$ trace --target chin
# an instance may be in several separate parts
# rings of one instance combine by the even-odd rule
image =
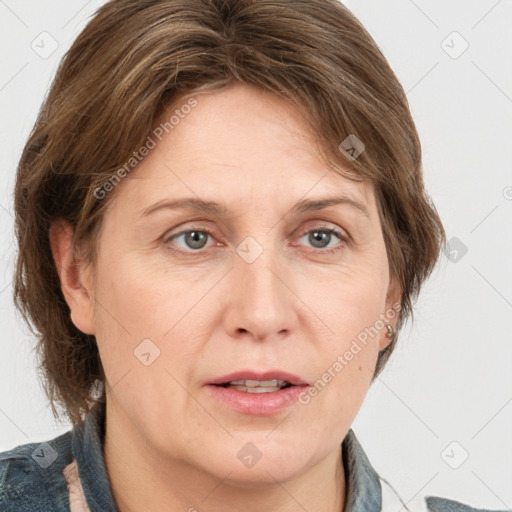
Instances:
[[[283,483],[299,476],[306,469],[302,467],[292,467],[288,465],[284,468],[282,464],[263,464],[262,460],[258,464],[259,467],[247,468],[241,468],[237,465],[227,468],[225,473],[222,473],[223,483],[235,487],[253,489],[263,488],[271,485],[275,485],[276,482]],[[225,477],[229,472],[229,478]]]
[[[225,479],[224,483],[237,487],[254,488],[264,487],[270,484],[275,485],[276,481],[283,482],[296,478],[309,469],[317,462],[314,451],[309,456],[304,450],[305,443],[295,445],[290,442],[285,450],[282,445],[266,443],[255,440],[250,435],[233,443],[236,447],[229,446],[217,453],[211,453],[211,463],[205,464],[205,458],[201,460],[203,469],[214,474],[216,478]],[[227,452],[234,455],[226,456]]]

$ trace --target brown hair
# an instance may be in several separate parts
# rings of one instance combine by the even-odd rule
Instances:
[[[375,189],[392,275],[398,279],[402,293],[401,314],[396,326],[397,333],[412,310],[412,302],[435,265],[445,234],[436,210],[424,190],[420,144],[403,88],[370,35],[346,7],[334,0],[112,0],[101,7],[75,41],[61,63],[20,160],[15,188],[16,235],[19,245],[14,287],[14,302],[37,337],[41,372],[54,415],[59,417],[55,404],[62,406],[73,424],[81,420],[92,404],[94,385],[105,381],[94,335],[83,334],[72,323],[50,248],[49,230],[52,219],[63,218],[74,227],[74,248],[83,248],[86,260],[94,263],[97,237],[110,196],[98,200],[94,191],[102,187],[146,140],[155,121],[174,98],[224,86],[235,81],[257,86],[283,97],[307,115],[307,119],[323,143],[323,156],[336,170],[354,179],[371,181]],[[351,134],[364,143],[366,148],[355,160],[337,148]],[[379,356],[374,377],[379,374],[394,349],[396,338]]]

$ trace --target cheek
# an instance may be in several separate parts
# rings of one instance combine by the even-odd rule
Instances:
[[[138,264],[129,258],[111,258],[103,268],[103,276],[98,295],[100,304],[97,310],[104,323],[109,326],[123,338],[129,337],[133,341],[154,337],[159,340],[170,330],[183,313],[184,303],[184,288],[177,275],[163,277],[160,269]],[[114,265],[110,264],[114,261],[118,262]]]
[[[317,367],[319,371],[310,403],[315,416],[331,418],[330,424],[345,425],[354,419],[369,388],[377,360],[379,347],[379,340],[385,333],[385,322],[381,321],[385,310],[388,276],[385,266],[379,262],[373,265],[369,263],[356,272],[346,272],[340,273],[335,285],[331,282],[321,295],[318,291],[309,294],[308,302],[315,305],[315,312],[322,321],[322,334],[317,336],[319,346]],[[319,289],[310,287],[310,291]]]
[[[374,327],[379,322],[378,327],[382,328],[381,315],[385,312],[388,281],[388,273],[384,264],[380,261],[373,263],[367,262],[359,268],[346,270],[326,276],[318,276],[314,279],[308,278],[307,285],[302,290],[302,295],[313,310],[322,321],[322,331],[328,353],[343,351],[349,348],[352,340],[356,339],[360,334],[363,339],[365,330]],[[376,344],[378,336],[374,335],[367,340],[371,344],[372,339]]]
[[[133,402],[144,401],[146,396],[177,397],[180,389],[178,382],[186,382],[189,370],[193,365],[208,323],[205,315],[208,314],[207,300],[198,308],[199,298],[205,295],[211,285],[208,280],[190,284],[183,272],[162,272],[162,267],[143,265],[128,256],[123,258],[116,255],[109,258],[103,265],[99,274],[95,313],[97,331],[96,338],[108,383],[112,385],[123,380],[123,388],[116,388],[116,394],[121,395]],[[178,380],[172,380],[171,374]]]
[[[121,258],[112,257],[102,264],[98,273],[95,310],[96,336],[101,358],[108,382],[112,385],[130,372],[130,380],[140,372],[146,371],[146,375],[140,375],[142,381],[147,380],[148,370],[150,375],[154,373],[153,367],[164,353],[162,344],[163,334],[171,328],[174,322],[172,306],[162,297],[160,286],[156,280],[132,265],[126,265]],[[169,289],[169,297],[172,297],[173,291]],[[147,362],[152,363],[146,367]]]
[[[179,290],[181,283],[174,284],[172,279],[162,280],[155,273],[151,275],[148,269],[120,263],[103,269],[101,284],[98,288],[96,311],[97,342],[112,402],[118,404],[148,437],[155,434],[150,425],[161,425],[164,420],[170,425],[175,423],[186,431],[186,425],[181,425],[181,420],[173,417],[172,410],[184,410],[187,399],[180,384],[186,381],[187,369],[194,358],[194,349],[192,345],[183,343],[178,347],[172,343],[173,337],[180,332],[181,325],[180,320],[185,316],[188,305]],[[166,409],[163,405],[171,403],[174,407]]]

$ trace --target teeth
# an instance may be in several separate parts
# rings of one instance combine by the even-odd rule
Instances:
[[[241,386],[253,388],[260,387],[277,387],[279,388],[285,386],[288,382],[276,379],[264,381],[250,380],[241,380],[231,381],[228,383],[232,386]]]
[[[266,387],[261,386],[255,387],[248,387],[240,385],[232,386],[230,384],[229,388],[249,393],[266,393],[278,391],[282,388],[278,386]]]
[[[289,383],[286,381],[275,379],[263,381],[251,380],[242,380],[230,381],[227,386],[230,388],[249,393],[266,393],[278,391]]]

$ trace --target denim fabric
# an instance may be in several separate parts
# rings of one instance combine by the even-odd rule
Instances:
[[[381,512],[381,489],[378,476],[356,438],[352,429],[350,429],[344,439],[342,445],[342,452],[346,483],[346,501],[345,512]]]
[[[21,445],[11,450],[0,453],[0,512],[70,512],[70,491],[64,473],[75,467],[74,460],[78,467],[78,492],[86,501],[90,512],[118,512],[112,493],[104,461],[102,449],[105,429],[105,405],[99,403],[94,406],[85,419],[70,431],[47,442]],[[402,500],[393,501],[386,498],[383,502],[383,481],[374,470],[351,428],[342,443],[343,462],[346,475],[347,492],[345,512],[396,512],[410,510],[401,506]],[[446,498],[427,497],[420,509],[431,512],[491,512],[474,508]],[[84,507],[73,510],[88,510]],[[416,508],[410,512],[420,511]]]

